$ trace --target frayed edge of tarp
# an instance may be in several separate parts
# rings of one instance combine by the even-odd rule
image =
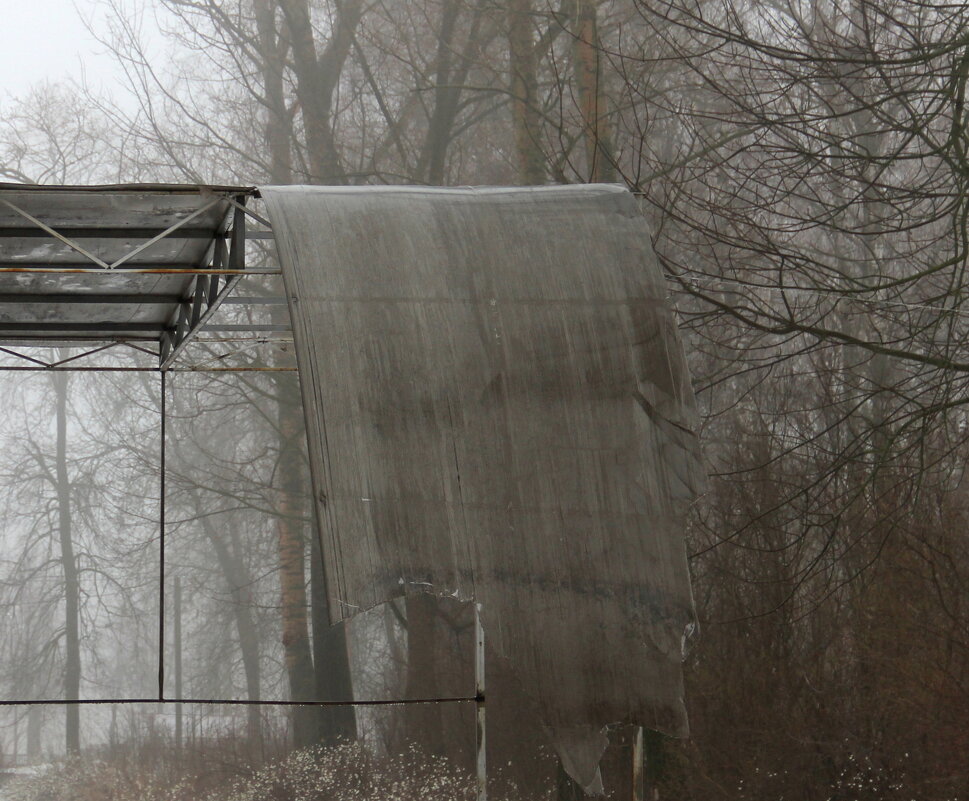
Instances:
[[[597,729],[592,726],[581,726],[573,728],[558,728],[551,730],[552,739],[563,768],[566,772],[583,790],[588,795],[600,796],[605,794],[600,765],[602,757],[609,743],[604,729]]]

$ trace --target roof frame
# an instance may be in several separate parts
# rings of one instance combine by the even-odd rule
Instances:
[[[278,270],[247,269],[246,240],[271,238],[271,224],[246,204],[259,193],[254,188],[149,184],[93,187],[63,186],[52,187],[0,184],[0,343],[40,345],[84,344],[92,347],[81,356],[99,352],[114,343],[156,342],[160,369],[167,371],[204,328],[244,275],[280,274]],[[247,231],[246,218],[257,221],[265,230]],[[46,367],[57,367],[61,362],[33,360]]]

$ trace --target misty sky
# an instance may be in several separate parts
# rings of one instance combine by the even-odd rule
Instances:
[[[90,18],[98,4],[89,0],[0,0],[0,24],[0,101],[25,94],[31,87],[46,80],[54,82],[85,78],[90,85],[109,92],[121,75],[112,58],[86,28],[78,9]],[[96,26],[104,23],[95,19]]]

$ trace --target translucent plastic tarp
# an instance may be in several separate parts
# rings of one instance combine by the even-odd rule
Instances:
[[[683,538],[683,513],[703,482],[689,378],[662,276],[634,198],[618,186],[585,186],[530,189],[467,189],[268,187],[261,190],[273,225],[293,321],[331,614],[335,622],[397,596],[425,592],[479,602],[487,638],[497,654],[508,659],[535,700],[568,769],[584,786],[595,787],[602,726],[624,720],[678,736],[687,733],[680,664],[695,623]]]
[[[296,372],[175,372],[167,378],[166,495],[166,609],[165,698],[189,701],[227,700],[275,703],[293,701],[328,702],[474,696],[471,618],[456,600],[447,605],[448,640],[419,662],[409,659],[410,630],[416,642],[438,616],[416,621],[408,619],[427,609],[401,603],[357,616],[348,624],[351,683],[312,682],[293,689],[285,667],[286,620],[297,621],[289,631],[307,642],[315,664],[329,648],[343,648],[333,641],[325,604],[314,602],[319,556],[315,547],[302,405]],[[303,545],[289,568],[298,570],[300,608],[284,608],[280,543],[289,536]],[[275,366],[288,364],[288,356],[278,344],[270,355]],[[358,708],[358,718],[377,713]]]

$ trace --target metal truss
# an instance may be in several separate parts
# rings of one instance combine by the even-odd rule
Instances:
[[[2,351],[29,363],[0,370],[104,370],[110,368],[73,365],[77,361],[122,345],[152,352],[161,371],[170,370],[201,332],[251,334],[288,333],[288,326],[212,325],[212,317],[244,276],[279,276],[279,269],[251,269],[246,262],[246,241],[273,239],[270,222],[247,206],[248,199],[259,196],[254,189],[223,187],[142,186],[132,187],[28,187],[1,185],[0,194],[0,288],[0,343],[15,345],[92,345],[89,350],[61,361],[39,359],[7,349]],[[235,303],[272,304],[286,301],[282,298],[238,298]],[[247,218],[262,228],[247,231]],[[158,343],[153,352],[142,348],[149,343]]]

